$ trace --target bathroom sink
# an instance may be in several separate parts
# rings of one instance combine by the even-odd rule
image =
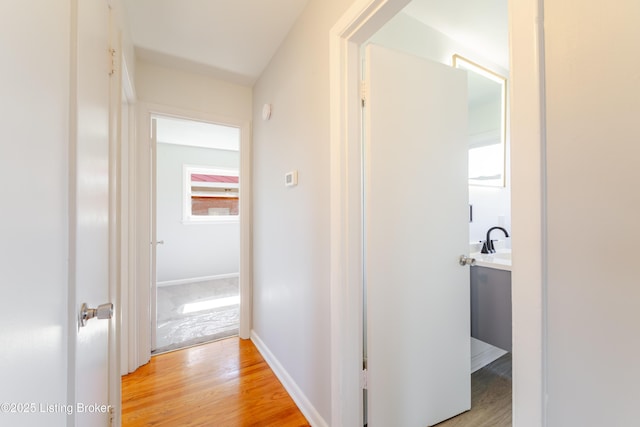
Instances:
[[[504,252],[498,252],[491,254],[481,254],[484,255],[488,255],[489,257],[493,257],[494,259],[498,259],[511,261],[511,253],[510,251],[506,251]]]
[[[498,269],[503,270],[511,271],[511,249],[500,249],[496,253],[488,254],[483,254],[479,252],[471,253],[470,257],[477,259],[475,265],[478,266]]]

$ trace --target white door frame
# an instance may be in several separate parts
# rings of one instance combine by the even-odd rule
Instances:
[[[120,54],[120,71],[121,75],[122,103],[127,105],[126,111],[120,111],[120,120],[118,124],[121,144],[121,167],[119,172],[120,234],[120,299],[116,309],[120,334],[120,351],[121,365],[120,374],[124,375],[133,371],[140,365],[137,363],[138,357],[135,351],[137,344],[136,297],[135,293],[136,275],[136,170],[136,111],[135,107],[136,99],[135,91],[124,54]]]
[[[120,425],[121,384],[120,380],[121,364],[121,343],[122,331],[120,326],[121,294],[122,238],[121,230],[127,218],[122,215],[122,193],[120,184],[123,178],[122,171],[122,151],[127,141],[122,138],[121,130],[123,93],[122,84],[122,66],[123,62],[119,56],[114,54],[112,63],[113,71],[110,81],[109,130],[109,299],[114,305],[116,313],[110,321],[109,346],[109,404],[118,410],[111,414],[113,424]],[[109,45],[113,52],[121,52],[121,32],[113,25],[113,7],[109,5],[110,12],[109,39]]]
[[[519,426],[544,426],[545,356],[545,294],[546,284],[544,261],[546,257],[544,201],[546,197],[544,183],[544,43],[542,21],[542,0],[509,0],[511,99],[511,140],[516,142],[511,151],[512,177],[512,217],[514,268],[512,273],[513,293],[513,424]],[[356,0],[330,31],[330,134],[331,320],[332,426],[363,425],[363,409],[360,376],[362,365],[362,260],[361,206],[360,46],[411,0]]]
[[[150,309],[151,287],[151,263],[149,246],[151,241],[151,168],[152,156],[150,128],[151,118],[154,114],[236,127],[240,129],[240,196],[241,200],[240,207],[240,321],[239,336],[243,339],[249,339],[251,328],[251,303],[252,299],[251,282],[251,136],[250,121],[195,111],[191,111],[165,105],[139,102],[137,140],[138,149],[137,156],[137,236],[137,277],[136,296],[138,332],[137,352],[138,356],[138,366],[148,362],[151,354],[151,324]]]

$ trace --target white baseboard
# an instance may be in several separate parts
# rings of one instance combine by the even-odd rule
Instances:
[[[180,279],[167,281],[157,282],[157,287],[161,287],[179,285],[201,282],[205,281],[222,279],[239,277],[239,273],[231,273],[225,274],[211,276],[197,277],[184,279]]]
[[[329,426],[288,373],[259,337],[253,329],[251,332],[251,340],[259,351],[276,376],[280,381],[309,423],[314,427],[327,427]]]
[[[507,351],[471,337],[471,373],[476,371],[487,365],[507,353]]]

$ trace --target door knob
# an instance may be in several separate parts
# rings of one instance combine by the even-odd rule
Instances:
[[[460,255],[459,260],[459,264],[462,266],[470,265],[475,265],[476,261],[476,259],[471,257],[467,257],[466,255]]]
[[[88,308],[87,304],[83,303],[80,313],[80,325],[85,327],[88,320],[93,318],[104,319],[111,319],[113,315],[113,303],[108,303],[102,304],[96,308]]]

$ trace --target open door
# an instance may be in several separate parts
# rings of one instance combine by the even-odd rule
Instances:
[[[430,426],[470,409],[470,335],[469,270],[459,264],[459,255],[468,253],[467,120],[467,79],[464,71],[370,44],[366,50],[365,163],[364,217],[365,229],[366,341],[368,378],[367,399],[369,426]]]

